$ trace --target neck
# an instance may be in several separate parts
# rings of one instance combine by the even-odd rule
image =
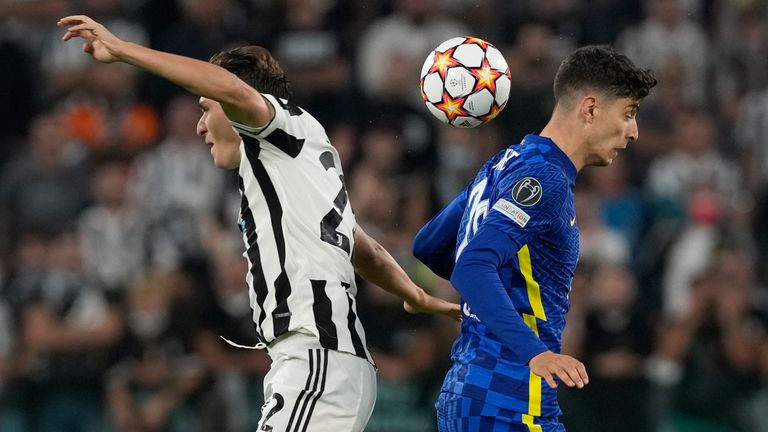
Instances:
[[[573,163],[577,171],[580,171],[586,164],[585,156],[583,152],[584,145],[582,144],[583,140],[580,126],[570,119],[564,118],[555,112],[547,125],[542,130],[539,135],[551,139],[568,157]]]

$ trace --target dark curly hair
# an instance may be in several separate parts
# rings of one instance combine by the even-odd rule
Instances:
[[[562,98],[572,95],[574,91],[587,88],[605,92],[609,95],[619,98],[627,97],[640,100],[647,96],[657,82],[651,70],[638,68],[624,55],[617,52],[610,47],[604,45],[598,46],[592,45],[578,48],[565,59],[561,64],[554,80],[554,92],[556,103],[560,102]]]
[[[211,57],[210,63],[218,65],[231,72],[261,93],[269,94],[284,99],[290,99],[292,95],[290,85],[284,72],[278,63],[267,49],[259,46],[251,45],[222,51]]]

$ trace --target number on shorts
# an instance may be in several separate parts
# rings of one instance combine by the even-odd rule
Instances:
[[[262,418],[260,421],[261,426],[257,431],[262,431],[269,432],[273,431],[273,427],[266,424],[270,417],[271,417],[282,409],[284,405],[284,398],[279,393],[275,393],[268,402],[265,403],[262,408]]]

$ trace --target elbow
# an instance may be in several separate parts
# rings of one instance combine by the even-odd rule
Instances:
[[[418,260],[426,263],[427,257],[427,252],[426,248],[422,243],[418,242],[418,238],[417,238],[413,245],[413,247],[412,252],[414,257],[418,259]]]
[[[413,246],[412,250],[413,256],[427,265],[430,255],[429,241],[427,240],[428,235],[423,227],[417,234],[413,242]]]

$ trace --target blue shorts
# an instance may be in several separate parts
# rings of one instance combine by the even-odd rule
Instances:
[[[556,418],[528,417],[531,421],[525,422],[522,414],[507,410],[487,404],[481,401],[450,393],[442,392],[436,404],[438,426],[439,432],[565,432],[565,428]]]

